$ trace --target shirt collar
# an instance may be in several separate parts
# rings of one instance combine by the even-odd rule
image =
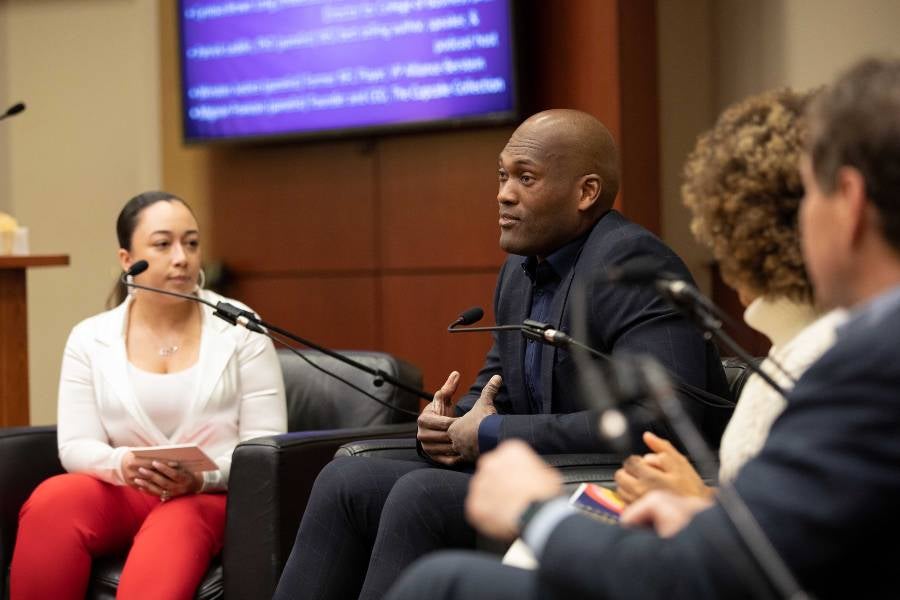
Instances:
[[[561,280],[573,266],[591,230],[587,232],[548,255],[543,262],[546,268],[539,268],[539,262],[536,256],[530,256],[521,262],[522,269],[534,285],[543,285],[552,279]]]
[[[846,322],[838,328],[839,334],[860,326],[876,326],[900,305],[900,285],[897,285],[850,311]]]

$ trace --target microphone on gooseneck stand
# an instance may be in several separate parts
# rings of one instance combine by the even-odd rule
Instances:
[[[20,102],[15,104],[10,107],[2,114],[0,114],[0,120],[2,120],[16,115],[24,111],[26,107],[25,103]]]
[[[803,589],[733,485],[728,482],[721,482],[716,497],[748,553],[764,575],[763,581],[752,575],[746,578],[749,585],[754,588],[754,597],[769,598],[774,590],[778,597],[788,600],[810,600],[811,596]],[[654,400],[697,463],[711,464],[715,457],[695,426],[687,415],[673,392],[671,382],[662,366],[650,356],[637,356],[630,366],[646,388],[646,393]]]
[[[229,303],[220,301],[213,303],[196,295],[184,294],[134,283],[132,278],[146,271],[149,265],[146,260],[138,260],[119,279],[126,286],[200,303],[212,308],[214,316],[218,317],[233,325],[239,325],[251,331],[264,335],[292,352],[318,370],[340,381],[376,402],[392,410],[409,416],[418,417],[418,413],[394,406],[385,402],[336,374],[316,364],[289,344],[270,332],[274,332],[294,342],[318,351],[374,377],[373,385],[380,388],[385,382],[430,402],[434,395],[414,387],[382,370],[370,367],[333,350],[324,347],[264,321],[251,311],[245,310]]]
[[[653,285],[664,299],[702,328],[707,339],[714,337],[747,364],[748,368],[762,379],[784,399],[787,392],[767,373],[761,369],[748,352],[723,330],[723,322],[734,326],[734,321],[720,308],[700,292],[690,283],[662,270],[662,263],[657,259],[650,257],[639,257],[610,269],[607,282],[611,283],[641,285]],[[797,380],[776,360],[769,356],[768,361],[785,376],[792,386]]]
[[[596,369],[588,369],[583,372],[584,378],[580,380],[584,397],[598,399],[595,403],[600,412],[598,420],[598,428],[601,436],[622,455],[626,454],[630,448],[628,420],[622,412],[609,401],[614,397],[603,378]],[[544,343],[560,346],[566,341],[575,342],[563,332],[550,328],[549,325],[526,319],[522,325],[510,325],[457,328],[462,325],[467,326],[477,322],[485,315],[481,307],[472,307],[462,312],[457,319],[448,326],[449,333],[508,331],[520,331],[524,337]],[[588,355],[609,359],[609,357],[589,347],[576,343]],[[576,353],[572,354],[577,358],[584,353]]]
[[[716,463],[713,453],[675,394],[675,387],[666,369],[653,356],[616,356],[602,363],[590,360],[584,352],[572,352],[577,376],[583,395],[601,410],[597,430],[607,440],[614,444],[627,444],[631,428],[628,419],[617,407],[629,405],[642,398],[650,398],[662,413],[695,462],[702,475],[707,476]],[[731,485],[724,484],[717,496],[728,518],[748,551],[750,559],[756,563],[764,574],[763,582],[757,577],[749,577],[747,583],[753,590],[754,597],[770,598],[774,589],[781,598],[792,600],[808,600],[809,596],[804,592],[743,501]],[[586,337],[588,318],[583,292],[577,289],[572,294],[571,324],[577,337]],[[746,572],[745,564],[737,564],[738,571]]]
[[[456,327],[462,325],[466,326],[474,324],[483,318],[484,312],[481,307],[472,307],[462,312],[448,327],[448,331],[452,331]]]
[[[213,303],[195,295],[179,293],[134,283],[133,278],[142,273],[148,268],[149,264],[146,260],[138,260],[121,276],[120,281],[128,287],[140,289],[184,299],[203,304],[213,309],[214,315],[233,325],[240,325],[252,331],[266,335],[267,333],[256,321],[248,318],[254,316],[252,312],[243,310],[226,302]]]
[[[578,348],[592,356],[606,361],[613,360],[610,356],[580,341],[549,324],[527,319],[522,324],[475,327],[459,327],[463,325],[470,325],[481,319],[484,313],[480,307],[473,307],[465,311],[452,323],[448,327],[448,333],[511,331],[520,331],[524,337],[545,344],[566,348]],[[729,400],[687,383],[678,381],[676,386],[680,392],[704,404],[718,408],[733,408],[734,403]]]
[[[566,346],[570,344],[579,345],[580,343],[568,336],[565,332],[554,329],[551,325],[528,319],[524,320],[521,325],[505,325],[481,327],[468,327],[460,328],[461,325],[467,326],[478,322],[484,315],[483,309],[479,307],[472,307],[462,312],[457,319],[448,326],[447,331],[451,333],[509,331],[519,331],[527,338],[556,346]],[[584,345],[584,349],[599,358],[608,358],[604,354]]]

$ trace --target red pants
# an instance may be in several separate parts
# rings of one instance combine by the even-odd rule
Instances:
[[[224,534],[226,498],[224,494],[184,495],[162,504],[157,497],[126,487],[112,485],[85,474],[64,474],[47,479],[36,489],[20,511],[19,526],[11,567],[10,582],[11,600],[38,599],[83,599],[87,590],[92,557],[129,551],[116,597],[127,599],[192,599],[212,558],[221,551]]]

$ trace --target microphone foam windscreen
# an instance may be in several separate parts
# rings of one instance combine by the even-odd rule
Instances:
[[[473,307],[466,310],[459,315],[459,324],[464,325],[470,325],[475,323],[482,319],[484,315],[484,310],[480,307]]]
[[[127,275],[132,276],[136,276],[142,273],[147,269],[149,265],[146,260],[140,260],[135,262],[127,272]]]

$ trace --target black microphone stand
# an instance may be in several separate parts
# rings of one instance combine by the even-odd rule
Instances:
[[[164,290],[138,284],[127,280],[128,273],[122,275],[122,283],[126,286],[189,300],[206,305],[214,310],[214,315],[233,325],[240,325],[251,331],[262,334],[296,352],[293,348],[267,333],[272,331],[297,343],[322,353],[359,370],[373,376],[373,386],[380,387],[386,382],[394,386],[429,402],[433,400],[433,395],[412,386],[406,383],[381,369],[375,369],[333,350],[329,349],[258,318],[254,313],[239,308],[226,302],[213,303],[197,296]],[[388,405],[392,409],[418,417],[416,413]]]
[[[720,483],[717,499],[752,557],[757,563],[768,581],[776,591],[779,597],[789,600],[810,600],[811,596],[804,591],[774,547],[749,509],[731,483]],[[715,457],[692,421],[685,413],[675,394],[666,372],[651,356],[637,357],[637,367],[650,388],[651,395],[695,461],[713,465]],[[771,595],[760,589],[762,597]]]
[[[697,465],[706,468],[717,463],[713,453],[674,393],[675,388],[667,371],[657,360],[650,356],[639,356],[631,363],[610,357],[606,364],[614,373],[624,375],[616,379],[627,381],[627,386],[620,383],[619,388],[629,388],[629,396],[640,395],[641,381],[646,381],[649,393]],[[810,596],[802,589],[732,485],[725,483],[720,486],[717,497],[725,512],[748,551],[780,598],[788,600],[810,600]],[[609,378],[594,361],[586,360],[583,353],[575,352],[573,355],[583,389],[590,393],[590,388],[599,384],[604,394],[599,399],[592,394],[586,397],[596,398],[602,409],[614,404],[609,399],[615,395],[605,396],[616,386],[606,385]],[[584,335],[587,330],[587,313],[579,293],[573,299],[573,321],[577,335]],[[759,597],[771,597],[771,591],[757,586],[755,591]],[[576,348],[587,348],[585,344],[577,343]],[[637,373],[630,372],[631,366],[636,367]],[[709,319],[722,322],[706,314]],[[602,422],[599,429],[604,432]]]
[[[552,325],[532,320],[526,318],[521,325],[507,325],[472,327],[459,327],[462,323],[456,322],[447,327],[449,333],[508,331],[519,331],[525,337],[549,345],[566,348],[576,347],[596,358],[608,361],[614,360],[611,356],[579,341],[561,330],[555,329]],[[680,392],[705,404],[718,408],[733,408],[734,403],[729,401],[714,394],[685,382],[678,381],[674,383]]]
[[[710,301],[703,302],[687,301],[680,300],[667,291],[660,291],[663,298],[672,306],[700,327],[703,331],[704,338],[708,340],[714,338],[744,362],[753,373],[759,376],[775,391],[784,399],[788,393],[768,374],[755,362],[754,358],[729,335],[724,331],[723,322],[718,313],[717,307]],[[695,297],[704,298],[698,291],[693,290]],[[689,284],[684,284],[685,288]]]

